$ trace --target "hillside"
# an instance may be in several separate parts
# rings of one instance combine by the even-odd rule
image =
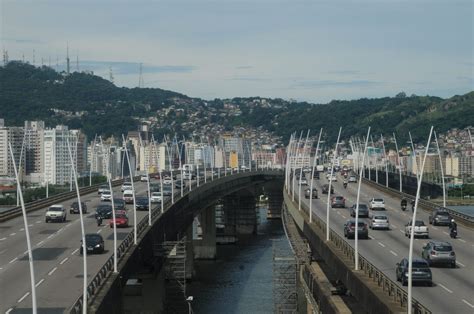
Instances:
[[[252,127],[267,130],[285,139],[294,131],[309,129],[316,133],[322,126],[328,133],[328,140],[335,140],[339,126],[343,126],[343,138],[353,135],[364,135],[370,124],[373,134],[390,134],[395,131],[401,140],[405,140],[410,129],[415,139],[425,139],[430,126],[435,125],[439,133],[454,127],[461,128],[474,124],[474,92],[446,99],[428,96],[406,96],[402,93],[394,97],[345,101],[333,101],[327,104],[312,104],[304,102],[291,102],[280,99],[248,98],[218,99],[207,101],[156,88],[119,88],[103,78],[89,74],[75,72],[68,76],[63,73],[58,73],[47,67],[38,68],[21,62],[11,62],[0,68],[0,117],[5,119],[7,125],[22,125],[24,120],[42,119],[49,126],[62,123],[74,128],[82,128],[90,138],[95,134],[118,135],[135,129],[140,122],[148,122],[157,136],[166,133],[177,133],[183,135],[213,134],[239,127]]]

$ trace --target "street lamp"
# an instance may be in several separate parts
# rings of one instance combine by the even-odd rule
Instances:
[[[193,300],[193,296],[188,296],[186,299],[186,300],[188,303],[188,314],[194,313],[193,312],[191,307],[191,303]]]
[[[441,173],[442,177],[443,195],[443,207],[447,208],[446,207],[446,190],[445,183],[444,172],[441,154],[438,141],[436,132],[434,130],[434,135],[437,149],[439,158]]]
[[[313,193],[313,185],[315,168],[318,155],[319,148],[320,142],[321,137],[323,128],[321,128],[319,133],[318,140],[314,157],[313,161],[313,165],[311,174],[310,193],[310,198],[309,211],[310,211],[309,215],[310,223],[312,223],[312,209],[313,199],[312,201]]]
[[[131,166],[130,159],[127,147],[127,143],[126,143],[124,135],[122,133],[122,138],[124,147],[129,169],[130,175],[130,179],[132,187],[133,204],[134,214],[134,245],[138,244],[137,243],[137,224],[136,205],[136,201],[134,183],[134,179]]]
[[[146,164],[144,163],[147,179],[147,185],[148,193],[147,191],[148,199],[148,208],[149,214],[148,221],[150,227],[152,223],[151,212],[151,199],[150,180],[148,166],[149,168],[149,162]],[[141,133],[139,137],[140,143],[140,147],[144,150],[145,148],[142,141],[141,135]],[[150,157],[148,157],[148,160],[150,160]]]
[[[332,183],[333,179],[332,179],[334,172],[334,164],[337,157],[337,153],[342,127],[340,127],[335,147],[335,149],[331,165],[331,170],[329,180],[329,185],[327,202],[326,221],[326,241],[329,241],[330,231],[329,225],[330,221],[329,222],[330,206],[330,202]]]
[[[401,194],[402,192],[402,173],[401,158],[399,154],[398,146],[396,138],[395,133],[393,133],[393,137],[395,142],[396,151],[397,155],[398,166],[399,170],[399,190]]]
[[[306,149],[309,136],[310,132],[309,128],[307,134],[307,136],[305,142],[303,146],[303,158],[301,162],[300,173],[300,178],[298,184],[298,210],[301,210],[301,182],[302,176],[303,164],[305,157]]]
[[[386,183],[386,187],[390,186],[389,185],[388,170],[388,161],[385,147],[384,143],[384,139],[382,134],[381,133],[381,138],[382,146],[384,154],[385,164],[385,171]]]

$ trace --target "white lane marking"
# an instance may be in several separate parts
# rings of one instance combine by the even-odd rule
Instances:
[[[369,238],[374,239],[375,239],[373,236],[369,235]]]
[[[22,228],[19,230],[20,232],[25,230],[26,229]]]
[[[64,228],[70,227],[69,226],[73,223],[68,223],[70,224],[67,224]]]
[[[443,231],[443,232],[445,235],[449,235],[447,232]]]
[[[462,239],[458,239],[460,242],[465,243],[466,243],[466,241]]]
[[[346,216],[344,215],[340,215],[345,219],[346,219]]]
[[[9,262],[9,264],[10,264],[16,261],[17,259],[18,261],[18,257],[15,257],[14,259]]]
[[[432,226],[432,229],[437,230],[439,230],[439,228]]]
[[[53,238],[52,237],[56,234],[52,234],[48,236],[47,239]]]
[[[0,254],[2,254],[8,250],[5,249],[1,251],[0,250]]]
[[[38,242],[37,246],[39,246],[43,244],[44,242],[44,240],[41,240],[43,241]]]
[[[405,232],[401,229],[398,230],[403,234],[405,234]]]
[[[385,245],[383,243],[379,242],[378,243],[380,246],[385,247]]]
[[[392,224],[393,229],[394,228],[398,228],[396,225]]]
[[[16,233],[11,233],[10,236],[12,236],[16,235]]]
[[[98,233],[101,233],[102,229],[100,229],[96,232]]]
[[[79,251],[79,249],[76,249],[70,254],[73,255]]]
[[[9,314],[13,309],[14,308],[9,308],[5,313],[5,314]]]
[[[391,250],[390,249],[390,253],[395,256],[398,256],[398,254]]]
[[[60,228],[56,233],[62,232],[61,231],[65,228],[64,227]]]
[[[461,266],[464,267],[466,267],[464,264],[458,261],[456,263]]]
[[[5,236],[4,238],[1,238],[0,241],[2,241],[6,240]]]
[[[450,293],[453,293],[453,291],[449,289],[440,283],[437,284],[442,287],[444,289]]]
[[[30,224],[27,226],[32,227],[33,227],[33,224]]]
[[[36,287],[37,287],[43,283],[45,279],[44,278],[40,280],[35,286]]]
[[[474,308],[474,305],[470,303],[464,299],[462,299],[463,302],[468,305],[472,308]]]
[[[21,303],[30,293],[31,292],[26,292],[28,293],[24,293],[26,294],[22,296],[17,302],[17,303]]]
[[[57,269],[57,267],[54,267],[48,274],[50,277]]]
[[[37,224],[41,223],[41,221],[36,221]]]
[[[28,254],[28,250],[27,250],[22,254],[24,255]]]
[[[60,265],[63,265],[68,259],[68,257],[64,258],[60,263]]]

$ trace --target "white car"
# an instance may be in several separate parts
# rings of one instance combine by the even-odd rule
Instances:
[[[151,197],[151,202],[154,203],[161,203],[161,192],[152,192]]]
[[[109,190],[109,186],[107,185],[100,185],[98,190],[98,194],[102,194],[105,190]]]
[[[66,211],[63,205],[59,204],[55,205],[50,206],[46,212],[45,217],[45,222],[47,223],[51,221],[55,221],[64,222],[66,221],[66,215],[67,217]]]
[[[104,190],[101,195],[100,197],[101,201],[111,201],[112,197],[112,194],[110,190]]]
[[[167,176],[163,178],[163,184],[167,185],[171,185],[172,184],[172,180],[171,177]]]
[[[336,182],[337,181],[337,177],[334,173],[331,178],[330,174],[328,177],[328,181],[331,181]]]
[[[357,179],[356,176],[352,175],[350,176],[349,177],[348,182],[351,183],[357,183]]]
[[[372,229],[389,229],[389,220],[387,216],[386,215],[378,214],[377,215],[373,215],[372,218],[369,223],[369,227]]]
[[[132,185],[131,182],[124,182],[121,187],[121,191],[123,192],[127,190],[131,190],[132,189]]]
[[[307,185],[307,180],[305,179],[300,179],[299,181],[299,185]]]
[[[414,233],[414,237],[422,237],[429,238],[429,230],[422,220],[416,220],[415,222]],[[405,236],[410,237],[411,231],[411,227],[412,223],[410,220],[405,226]]]
[[[369,203],[369,208],[373,210],[385,210],[385,204],[384,199],[380,198],[372,198]]]
[[[148,176],[147,175],[143,175],[140,177],[140,181],[143,182],[147,182],[148,180]]]

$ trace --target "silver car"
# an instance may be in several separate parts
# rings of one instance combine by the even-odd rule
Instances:
[[[452,246],[449,242],[435,241],[430,241],[423,246],[422,256],[428,263],[431,267],[434,264],[445,264],[450,265],[451,269],[456,267],[456,256]]]
[[[370,219],[369,227],[372,229],[389,229],[389,220],[387,216],[386,215],[376,214],[378,215],[373,215],[371,221]]]

